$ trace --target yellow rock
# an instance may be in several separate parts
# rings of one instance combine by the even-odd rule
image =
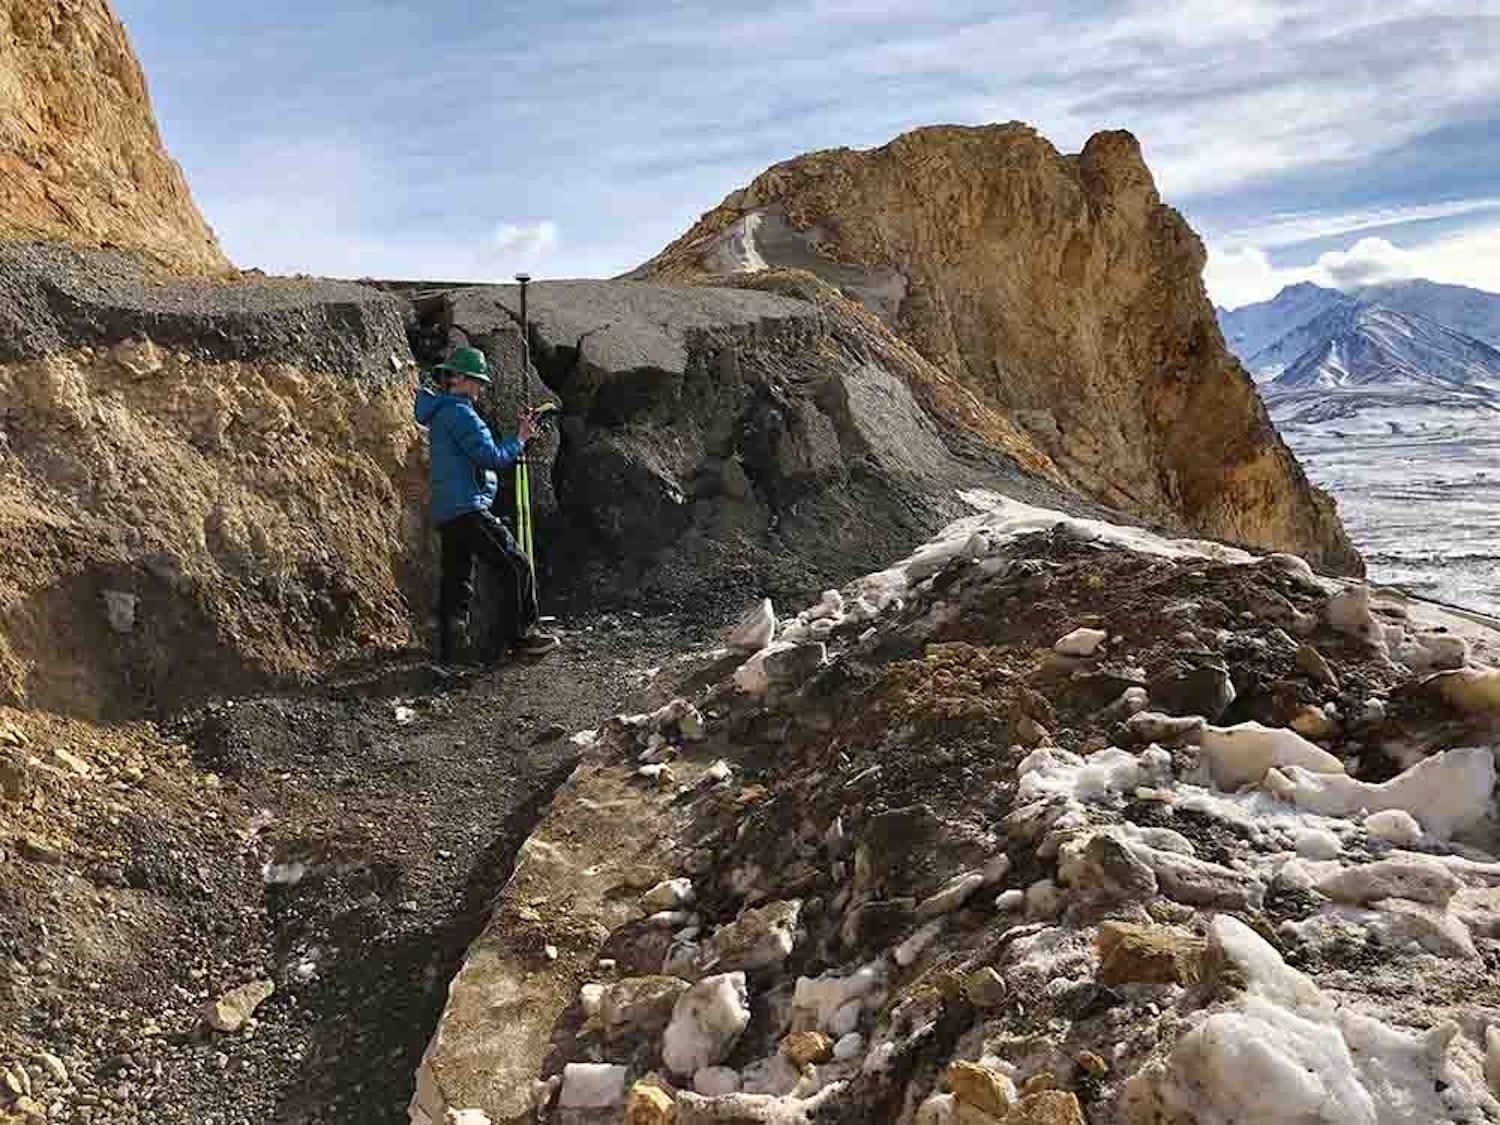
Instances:
[[[1003,1119],[1003,1125],[1087,1125],[1076,1096],[1068,1091],[1048,1090],[1024,1096]]]
[[[1088,1073],[1096,1077],[1106,1074],[1110,1069],[1108,1063],[1100,1056],[1094,1052],[1084,1051],[1079,1055],[1077,1060],[1080,1066]]]
[[[1009,1110],[1016,1097],[1015,1087],[1009,1077],[988,1067],[968,1061],[955,1061],[947,1067],[946,1075],[949,1087],[959,1102],[972,1106],[993,1117],[1002,1118]]]
[[[632,1087],[627,1100],[624,1118],[625,1125],[666,1125],[675,1119],[675,1107],[672,1097],[664,1090],[659,1087],[638,1082]]]
[[[1203,939],[1189,932],[1169,926],[1139,925],[1117,921],[1106,921],[1100,927],[1096,940],[1101,963],[1098,979],[1101,984],[1148,983],[1190,985],[1200,980],[1206,943]]]
[[[832,1056],[833,1042],[829,1037],[817,1031],[798,1031],[787,1036],[781,1042],[779,1051],[800,1068],[807,1065],[824,1062]]]
[[[1051,1071],[1044,1071],[1033,1075],[1027,1079],[1022,1088],[1023,1095],[1028,1096],[1041,1092],[1053,1090],[1057,1084],[1056,1076]]]

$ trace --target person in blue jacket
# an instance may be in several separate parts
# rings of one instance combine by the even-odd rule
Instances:
[[[542,655],[558,647],[558,638],[536,629],[539,613],[533,568],[508,527],[491,513],[501,473],[514,465],[537,430],[534,416],[527,411],[519,418],[517,435],[496,442],[473,405],[483,388],[492,382],[485,355],[474,347],[455,347],[437,369],[443,390],[418,389],[414,406],[415,420],[428,429],[430,438],[431,512],[441,543],[438,619],[438,660],[448,663],[464,656],[474,561],[494,569],[500,580],[512,648],[526,655]]]

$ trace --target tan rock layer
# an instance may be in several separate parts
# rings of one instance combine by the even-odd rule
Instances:
[[[0,440],[0,700],[92,717],[109,716],[296,677],[369,647],[400,647],[413,639],[410,606],[425,593],[425,468],[419,433],[410,421],[410,383],[399,379],[382,386],[305,370],[290,363],[206,362],[141,343],[126,343],[109,350],[84,349],[0,367],[0,399],[17,407]],[[130,608],[111,617],[111,598]]]
[[[111,246],[136,251],[177,272],[221,273],[231,268],[193,200],[181,171],[165,152],[150,103],[146,82],[123,27],[106,0],[0,0],[0,240],[29,241],[54,240],[89,247]]]
[[[775,166],[724,202],[633,276],[685,280],[730,268],[803,266],[862,298],[928,359],[962,380],[992,411],[1020,422],[1072,482],[1114,507],[1211,536],[1302,554],[1324,568],[1353,573],[1363,568],[1326,497],[1310,487],[1296,461],[1275,433],[1247,375],[1226,350],[1201,281],[1204,246],[1178,213],[1161,203],[1135,138],[1124,132],[1098,133],[1077,156],[1063,155],[1028,126],[1008,125],[917,129],[878,149],[821,151]]]

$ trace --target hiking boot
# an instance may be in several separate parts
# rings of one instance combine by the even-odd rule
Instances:
[[[513,650],[520,655],[534,657],[545,656],[560,647],[561,641],[557,635],[548,633],[534,629],[525,636],[513,642]]]
[[[468,615],[439,617],[436,641],[436,657],[439,664],[453,666],[464,664],[471,659],[468,635]]]

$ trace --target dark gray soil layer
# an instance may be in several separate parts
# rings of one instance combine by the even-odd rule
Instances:
[[[159,274],[135,256],[120,252],[84,250],[53,244],[0,244],[0,362],[31,359],[82,346],[108,346],[128,338],[150,337],[157,344],[210,360],[287,360],[305,368],[379,382],[408,377],[404,302],[373,289],[348,282],[241,275],[235,279],[181,279]]]

